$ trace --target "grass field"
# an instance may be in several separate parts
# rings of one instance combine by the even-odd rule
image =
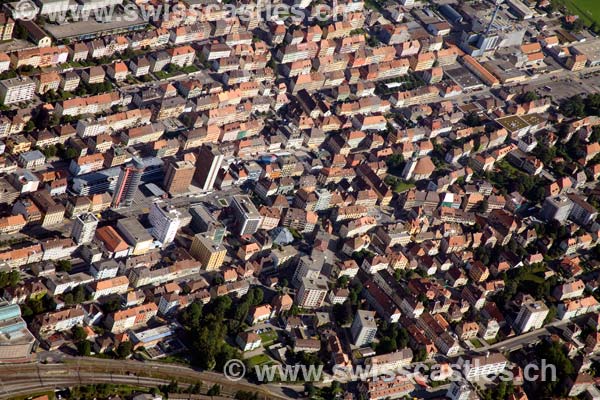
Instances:
[[[259,335],[261,339],[263,346],[266,346],[271,344],[277,339],[278,335],[276,331],[267,331],[269,332],[264,332],[260,334]]]
[[[271,358],[264,354],[260,354],[249,358],[247,361],[247,365],[249,369],[253,368],[258,365],[261,365],[266,364],[272,362]]]
[[[556,2],[565,5],[571,12],[578,15],[585,20],[585,22],[591,25],[594,21],[597,25],[600,25],[600,0],[559,0]]]

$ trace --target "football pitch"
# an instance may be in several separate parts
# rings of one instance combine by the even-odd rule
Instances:
[[[559,3],[563,4],[573,13],[578,15],[591,25],[593,22],[600,26],[600,0],[559,0]]]

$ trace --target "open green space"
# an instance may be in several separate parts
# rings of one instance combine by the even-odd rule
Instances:
[[[271,344],[276,340],[278,336],[276,331],[272,330],[274,331],[269,331],[259,334],[260,337],[263,345],[267,345]]]
[[[247,360],[247,364],[248,368],[254,368],[254,366],[266,364],[271,362],[272,361],[270,357],[269,357],[265,354],[260,354],[250,358]]]
[[[565,6],[568,10],[584,19],[586,23],[591,24],[595,23],[600,26],[600,1],[596,0],[557,0],[556,2]]]

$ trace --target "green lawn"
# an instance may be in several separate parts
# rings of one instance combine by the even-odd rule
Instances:
[[[166,363],[177,364],[190,365],[190,360],[186,358],[176,355],[173,355],[169,356],[157,359],[155,361]]]
[[[166,72],[162,71],[157,71],[153,74],[160,80],[164,80],[171,76]]]
[[[272,361],[270,357],[269,357],[265,354],[260,354],[250,358],[247,360],[247,364],[248,368],[253,368],[254,366],[266,364],[271,362]]]
[[[534,283],[535,284],[539,284],[544,282],[544,278],[539,276],[532,273],[526,273],[521,277],[523,281],[529,281]]]
[[[476,338],[470,340],[471,344],[476,348],[480,348],[483,347],[482,343]]]
[[[393,190],[398,193],[401,193],[406,191],[416,186],[415,185],[413,182],[399,181],[394,185]]]
[[[268,345],[272,343],[276,340],[278,336],[276,331],[270,331],[268,332],[264,332],[260,334],[259,335],[264,346]]]
[[[600,1],[596,0],[558,0],[557,3],[564,4],[570,11],[584,19],[590,24],[595,23],[600,25]]]

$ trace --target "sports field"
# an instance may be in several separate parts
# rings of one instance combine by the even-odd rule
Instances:
[[[578,15],[586,21],[590,25],[595,22],[598,25],[600,25],[600,0],[558,0],[557,3],[561,3],[565,5],[571,12]]]

